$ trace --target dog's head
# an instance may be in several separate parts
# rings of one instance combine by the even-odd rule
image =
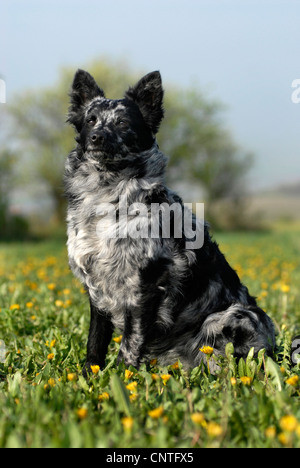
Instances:
[[[92,154],[94,158],[102,160],[112,160],[116,158],[123,158],[128,155],[137,154],[150,149],[153,145],[158,128],[163,117],[163,92],[160,73],[158,71],[150,73],[142,78],[135,86],[128,89],[123,99],[116,100],[106,99],[104,92],[97,84],[92,76],[84,70],[77,70],[73,82],[70,96],[71,100],[68,116],[68,122],[72,124],[79,134],[76,139],[83,151]]]

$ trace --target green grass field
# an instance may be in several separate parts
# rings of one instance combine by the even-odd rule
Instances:
[[[117,332],[110,344],[106,369],[96,369],[87,382],[81,375],[85,355],[89,318],[87,299],[80,285],[69,272],[65,247],[62,242],[50,242],[0,245],[0,344],[0,398],[0,447],[106,447],[110,448],[131,447],[169,448],[228,447],[300,447],[300,366],[290,368],[290,347],[293,336],[300,334],[300,228],[287,231],[279,230],[271,233],[249,234],[221,234],[214,237],[253,295],[257,296],[262,307],[270,314],[276,325],[278,349],[274,361],[266,358],[262,352],[256,360],[250,354],[247,361],[236,362],[228,345],[227,354],[220,364],[220,374],[212,376],[209,371],[209,360],[215,357],[207,355],[208,365],[186,373],[177,362],[166,368],[158,367],[154,361],[138,370],[115,365],[120,339]]]

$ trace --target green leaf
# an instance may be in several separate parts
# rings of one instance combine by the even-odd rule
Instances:
[[[125,387],[123,383],[120,379],[117,374],[113,374],[110,380],[110,384],[114,399],[115,402],[119,410],[127,414],[129,417],[131,413],[130,408],[130,402],[128,394]]]
[[[234,347],[232,343],[230,342],[226,344],[225,349],[225,354],[228,360],[231,360],[233,357],[234,351]]]
[[[246,375],[246,367],[245,362],[243,358],[240,358],[238,365],[238,369],[239,377],[242,377]]]
[[[278,391],[281,391],[282,389],[281,377],[280,370],[276,363],[269,357],[267,357],[266,360],[265,371],[268,377],[272,379],[272,384],[276,387]]]

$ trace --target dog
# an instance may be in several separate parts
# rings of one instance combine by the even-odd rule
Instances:
[[[122,332],[122,338],[117,360],[138,369],[141,363],[156,358],[161,365],[169,365],[179,360],[186,369],[199,366],[206,356],[199,350],[205,345],[213,347],[215,354],[224,354],[226,344],[232,342],[236,358],[246,356],[253,346],[256,354],[264,347],[267,354],[272,355],[275,343],[273,322],[258,305],[229,264],[210,235],[208,224],[200,222],[190,211],[193,231],[202,234],[201,248],[187,248],[188,235],[181,229],[180,236],[175,234],[177,223],[169,231],[169,236],[162,236],[162,218],[160,213],[156,236],[124,235],[125,225],[134,225],[139,210],[130,210],[125,224],[121,219],[121,204],[130,207],[146,208],[138,218],[143,230],[151,225],[150,206],[179,206],[179,213],[170,217],[170,223],[188,212],[179,195],[168,188],[165,182],[165,171],[167,159],[157,146],[156,135],[164,115],[162,80],[158,71],[147,74],[126,91],[122,99],[115,100],[107,99],[103,91],[89,73],[79,69],[75,75],[70,93],[70,104],[67,120],[76,130],[76,147],[69,155],[65,163],[64,184],[67,201],[68,251],[70,268],[83,284],[89,296],[91,317],[84,374],[88,374],[91,365],[99,365],[103,370],[109,343],[116,328]]]

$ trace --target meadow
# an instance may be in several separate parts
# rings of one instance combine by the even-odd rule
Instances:
[[[209,364],[211,359],[216,359],[212,349],[206,349],[206,364],[189,372],[183,370],[180,362],[170,363],[169,367],[159,367],[155,360],[138,370],[115,364],[121,336],[116,332],[110,345],[105,369],[93,368],[89,379],[85,380],[81,374],[84,362],[89,320],[88,300],[81,286],[69,271],[64,241],[47,241],[36,243],[9,243],[0,245],[0,362],[0,447],[95,447],[118,448],[129,447],[174,448],[223,447],[233,448],[254,447],[300,447],[300,365],[291,367],[290,348],[293,337],[300,334],[300,227],[293,229],[259,233],[224,233],[215,235],[215,239],[252,294],[258,297],[261,307],[268,311],[275,324],[277,335],[277,348],[273,361],[262,352],[254,359],[251,350],[247,359],[236,362],[231,345],[226,347],[226,356],[220,360],[220,372],[211,376]]]

